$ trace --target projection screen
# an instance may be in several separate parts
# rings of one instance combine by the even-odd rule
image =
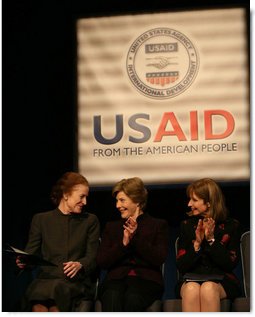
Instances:
[[[110,186],[120,179],[135,176],[141,177],[146,184],[172,184],[181,183],[204,177],[211,177],[219,181],[241,181],[250,179],[250,159],[249,80],[248,55],[245,10],[241,8],[154,13],[86,18],[77,19],[77,67],[78,121],[78,159],[79,171],[85,175],[92,186]]]

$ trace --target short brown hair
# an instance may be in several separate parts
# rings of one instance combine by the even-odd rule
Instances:
[[[144,185],[143,181],[138,177],[132,177],[134,178],[123,179],[117,183],[115,185],[112,190],[112,193],[113,197],[116,197],[118,193],[119,192],[123,191],[133,202],[138,203],[140,207],[143,212],[145,208],[147,203],[147,198],[148,194],[147,190]]]

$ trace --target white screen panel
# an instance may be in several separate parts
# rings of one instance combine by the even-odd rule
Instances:
[[[250,179],[249,126],[249,84],[247,60],[247,50],[244,9],[238,8],[165,13],[145,14],[79,19],[77,23],[78,53],[78,133],[79,169],[89,180],[91,185],[98,186],[111,185],[122,178],[139,176],[148,184],[157,184],[187,182],[202,177],[211,177],[217,180],[237,181]]]

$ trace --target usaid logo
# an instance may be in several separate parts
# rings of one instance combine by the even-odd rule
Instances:
[[[199,61],[198,54],[190,39],[180,32],[173,29],[165,28],[157,28],[148,31],[139,36],[132,44],[128,52],[126,65],[129,78],[139,92],[148,97],[158,99],[166,99],[174,97],[180,94],[190,87],[197,74],[199,66]]]

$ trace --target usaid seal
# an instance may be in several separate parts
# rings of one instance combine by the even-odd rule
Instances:
[[[148,97],[158,99],[166,99],[176,97],[190,87],[197,74],[199,66],[199,58],[196,50],[189,38],[180,32],[169,28],[156,28],[146,32],[141,35],[132,43],[127,56],[127,72],[130,79],[133,84],[139,92]]]

